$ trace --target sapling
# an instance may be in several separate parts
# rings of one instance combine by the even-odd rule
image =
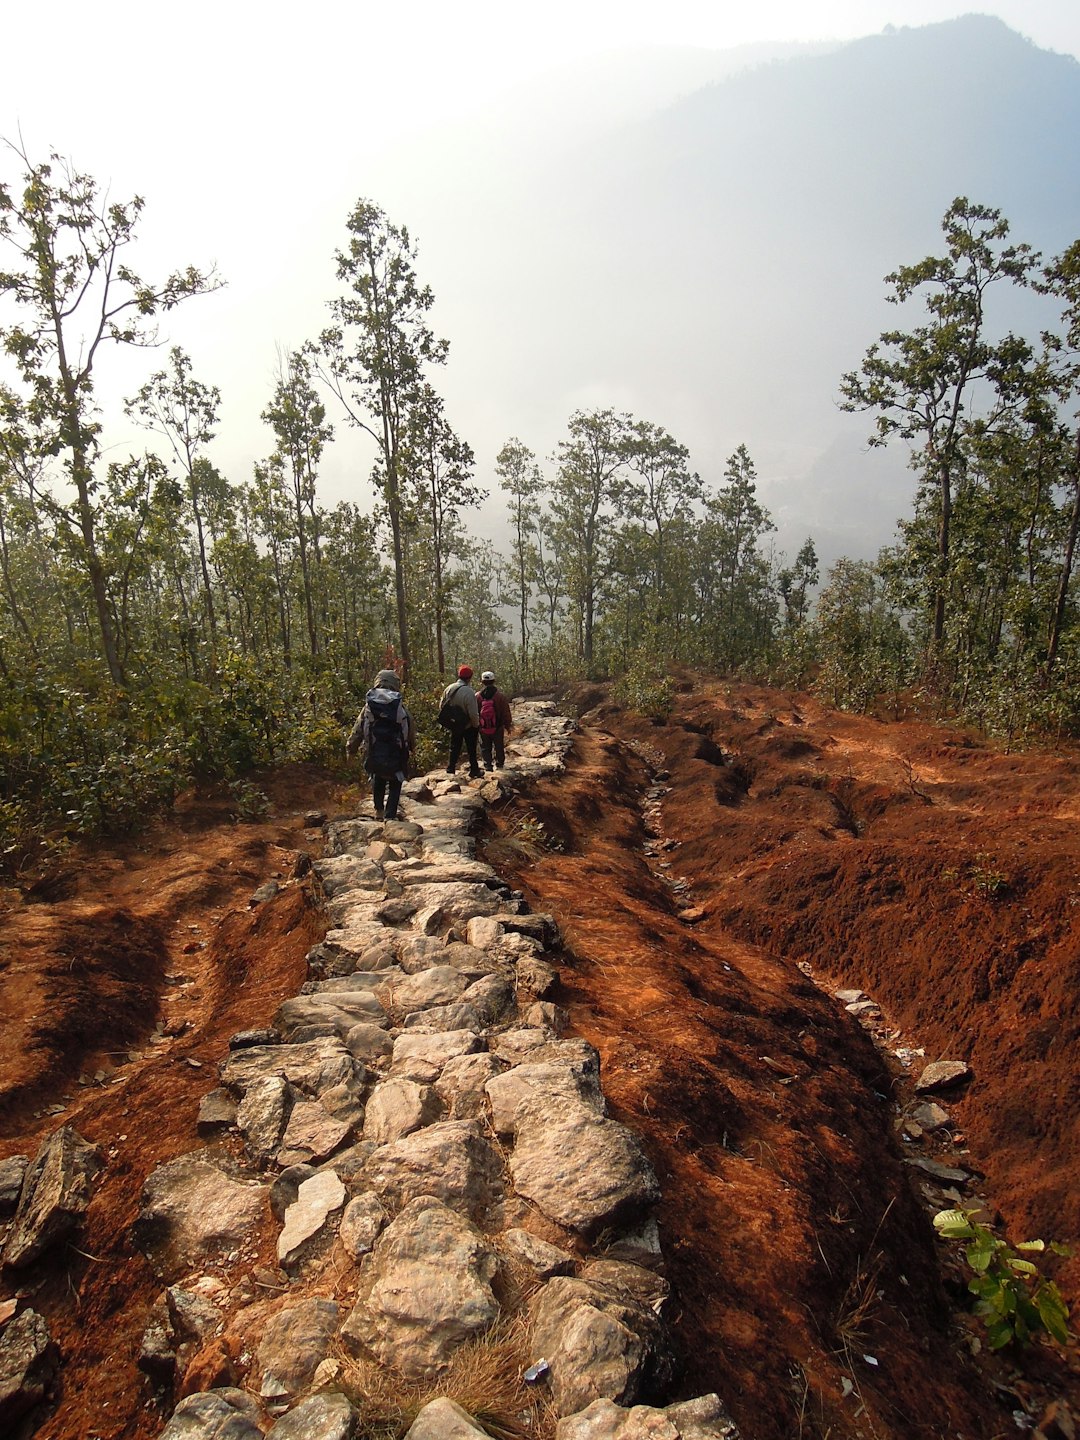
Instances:
[[[1018,1252],[1069,1255],[1068,1247],[1039,1239],[1018,1243],[1015,1249],[973,1218],[980,1210],[976,1207],[943,1210],[934,1216],[934,1227],[943,1238],[963,1242],[966,1261],[973,1273],[967,1289],[976,1297],[974,1309],[985,1325],[990,1349],[999,1349],[1012,1342],[1027,1345],[1043,1332],[1062,1346],[1069,1342],[1069,1311],[1056,1285],[1041,1275],[1036,1265]]]

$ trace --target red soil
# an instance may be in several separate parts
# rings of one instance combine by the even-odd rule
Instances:
[[[687,686],[668,725],[654,726],[602,704],[589,713],[565,774],[492,816],[505,838],[530,808],[566,848],[501,868],[562,922],[568,948],[562,995],[576,1029],[600,1047],[611,1109],[644,1135],[665,1188],[660,1217],[684,1367],[680,1393],[719,1390],[750,1440],[868,1436],[975,1440],[1018,1433],[1011,1412],[1063,1396],[1080,1411],[1078,1357],[1038,1347],[1020,1360],[971,1354],[978,1327],[962,1319],[963,1279],[930,1228],[928,1202],[897,1138],[898,1110],[911,1081],[829,993],[840,984],[867,989],[905,1044],[972,1063],[975,1080],[950,1107],[964,1142],[923,1148],[985,1177],[979,1187],[1014,1238],[1080,1238],[1077,1053],[1080,766],[1072,754],[1013,755],[929,724],[887,724],[825,711],[810,700],[747,687]],[[31,1152],[63,1116],[108,1156],[77,1248],[0,1283],[0,1299],[20,1284],[46,1318],[65,1358],[56,1407],[37,1433],[52,1440],[149,1440],[163,1424],[135,1362],[148,1309],[160,1286],[128,1238],[143,1181],[158,1162],[199,1145],[194,1117],[233,1031],[265,1023],[304,977],[304,955],[325,925],[304,883],[289,885],[268,905],[249,911],[250,891],[317,844],[297,813],[311,806],[349,813],[355,800],[312,773],[293,770],[268,782],[275,818],[256,826],[232,824],[224,803],[199,797],[137,845],[80,855],[29,898],[10,891],[0,918],[0,1156]],[[660,764],[672,774],[661,802],[663,834],[680,845],[651,859],[644,854],[643,796]],[[1071,1303],[1080,1299],[1080,1269],[1073,1259],[1056,1274]],[[680,901],[661,878],[661,860],[691,887]]]
[[[190,795],[172,818],[129,845],[74,852],[26,897],[9,890],[0,917],[0,1156],[34,1153],[43,1136],[69,1122],[106,1158],[78,1244],[20,1274],[2,1273],[0,1295],[25,1294],[45,1317],[63,1358],[57,1407],[36,1433],[51,1440],[138,1440],[159,1434],[163,1423],[147,1381],[135,1365],[150,1305],[162,1288],[129,1236],[144,1181],[158,1163],[202,1145],[195,1123],[200,1099],[216,1082],[216,1068],[231,1033],[267,1022],[282,999],[295,994],[306,976],[305,955],[326,928],[307,884],[286,885],[299,854],[316,846],[319,830],[304,831],[301,810],[318,806],[332,813],[355,808],[325,776],[300,766],[263,780],[277,818],[256,825],[234,823],[227,796]],[[248,900],[256,886],[277,876],[284,888],[270,903],[249,911]]]
[[[967,1300],[954,1261],[934,1238],[928,1215],[952,1202],[903,1164],[897,1105],[911,1096],[911,1076],[878,1050],[830,992],[840,986],[865,988],[882,1006],[897,1043],[925,1047],[925,1059],[966,1058],[976,1077],[961,1099],[948,1101],[959,1133],[955,1144],[925,1142],[921,1153],[971,1169],[1013,1239],[1080,1237],[1080,1055],[1077,1038],[1080,767],[1074,754],[1009,755],[955,732],[924,724],[888,724],[826,711],[807,697],[712,684],[681,695],[670,723],[656,727],[603,704],[590,710],[566,775],[526,801],[565,848],[516,871],[533,904],[559,915],[574,962],[565,969],[563,1004],[604,1056],[604,1085],[618,1114],[646,1135],[664,1187],[661,1232],[682,1311],[677,1328],[686,1364],[683,1391],[719,1390],[750,1437],[822,1436],[983,1437],[1016,1433],[1012,1413],[1026,1403],[1037,1419],[1049,1394],[1080,1400],[1078,1356],[1037,1348],[1021,1364],[971,1353],[979,1327],[957,1324],[955,1306]],[[647,861],[641,811],[649,761],[671,773],[661,800],[663,836],[680,844]],[[1074,1307],[1080,1296],[1076,1259],[1058,1265],[1056,1278]],[[691,887],[678,899],[658,876],[660,860]],[[512,836],[513,811],[497,821]]]

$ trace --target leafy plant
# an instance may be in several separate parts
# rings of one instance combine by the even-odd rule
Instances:
[[[512,827],[503,834],[487,842],[484,848],[487,859],[493,863],[519,863],[524,860],[533,861],[541,859],[546,853],[563,851],[564,845],[560,837],[549,832],[541,819],[532,810],[526,810],[517,817]]]
[[[634,656],[629,669],[614,683],[612,694],[617,703],[657,723],[663,723],[670,714],[674,703],[675,693],[674,683],[670,677],[657,671],[655,657]]]
[[[1003,895],[1011,885],[1010,877],[1004,872],[996,868],[993,857],[988,852],[980,852],[961,870],[951,867],[942,871],[942,879],[950,883],[955,883],[964,894],[970,896],[975,895],[988,899]]]
[[[249,780],[240,779],[229,783],[229,787],[235,803],[237,819],[252,823],[265,819],[269,813],[270,803],[266,793]]]
[[[973,1273],[967,1289],[977,1298],[973,1310],[984,1321],[990,1349],[999,1349],[1012,1342],[1025,1345],[1041,1334],[1047,1334],[1060,1345],[1069,1343],[1068,1309],[1056,1285],[1042,1276],[1034,1263],[1017,1252],[1069,1254],[1067,1247],[1040,1239],[1018,1243],[1015,1249],[973,1218],[980,1211],[975,1207],[940,1211],[934,1218],[934,1227],[943,1238],[964,1243],[965,1260]]]
[[[996,896],[1009,888],[1010,880],[1006,874],[994,868],[992,856],[984,852],[980,852],[969,867],[969,875],[972,885],[979,894],[987,897]]]

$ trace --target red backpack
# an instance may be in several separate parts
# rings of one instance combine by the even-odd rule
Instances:
[[[480,730],[483,735],[492,736],[497,732],[497,719],[494,698],[480,698],[479,715]]]

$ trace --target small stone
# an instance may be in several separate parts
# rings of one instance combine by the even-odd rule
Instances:
[[[968,1171],[957,1167],[948,1166],[927,1157],[914,1156],[905,1158],[905,1163],[917,1168],[937,1180],[965,1184],[971,1177]]]
[[[447,1397],[441,1397],[428,1403],[419,1413],[406,1435],[404,1440],[486,1440],[487,1433],[462,1406]]]
[[[572,1273],[574,1266],[574,1258],[570,1253],[546,1242],[522,1229],[512,1228],[503,1233],[501,1245],[509,1258],[527,1267],[541,1279],[546,1280],[557,1275],[566,1275]]]
[[[251,1029],[235,1033],[228,1042],[228,1048],[232,1051],[259,1046],[278,1044],[281,1038],[276,1030],[269,1028]]]
[[[379,1235],[388,1222],[389,1216],[375,1192],[366,1192],[349,1201],[342,1216],[339,1234],[343,1247],[356,1260],[371,1251]]]
[[[915,1084],[915,1091],[923,1094],[947,1089],[972,1079],[972,1071],[966,1062],[951,1060],[944,1060],[931,1063],[925,1067]]]
[[[51,1340],[45,1320],[32,1309],[26,1309],[6,1324],[0,1334],[0,1423],[5,1434],[16,1434],[16,1424],[44,1398],[51,1384],[60,1359],[56,1346]]]
[[[351,1440],[357,1433],[357,1415],[347,1397],[341,1393],[310,1394],[276,1422],[267,1433],[268,1440]],[[323,1360],[316,1369],[316,1377],[323,1366],[338,1364],[331,1360]]]
[[[933,1102],[924,1102],[913,1107],[910,1113],[912,1122],[918,1126],[923,1131],[931,1133],[950,1126],[950,1116],[942,1107]]]
[[[864,991],[860,989],[848,988],[850,989],[840,989],[834,992],[835,998],[846,1006],[857,1003],[867,998]]]

